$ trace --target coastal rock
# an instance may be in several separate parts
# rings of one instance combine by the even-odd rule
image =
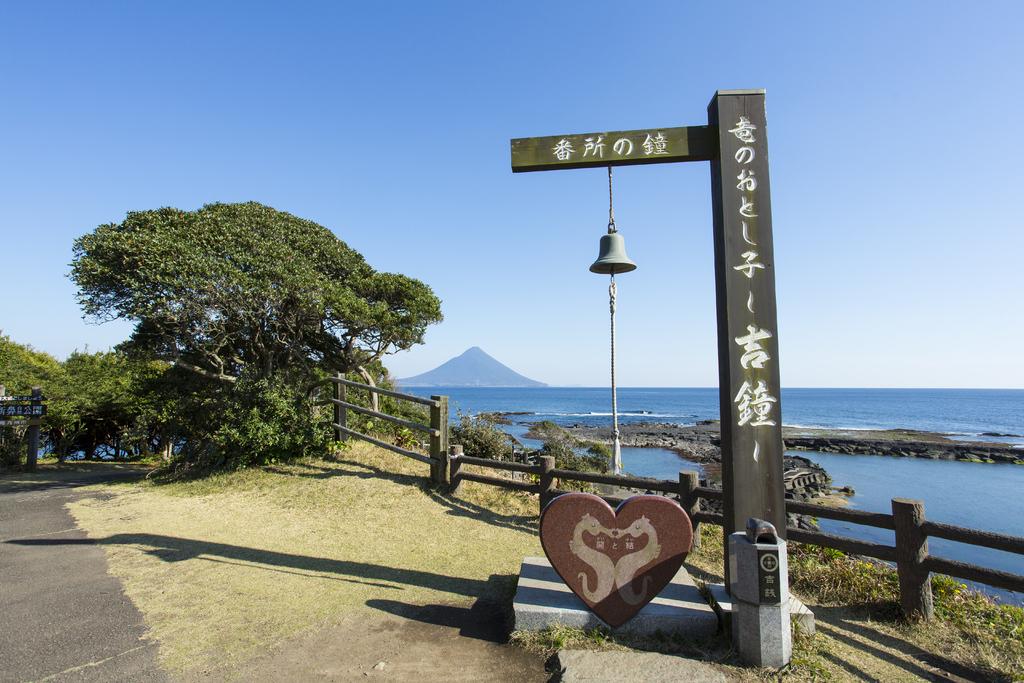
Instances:
[[[989,463],[1017,463],[1024,460],[1024,450],[1002,443],[954,441],[940,434],[907,430],[889,430],[867,431],[785,428],[784,433],[785,448],[792,450],[803,450],[850,455],[877,455]],[[702,463],[720,463],[720,445],[718,421],[702,421],[695,425],[682,425],[663,423],[634,423],[620,426],[620,439],[623,446],[664,448],[676,451],[685,458]],[[576,437],[593,440],[609,440],[610,429],[575,425],[567,429]]]

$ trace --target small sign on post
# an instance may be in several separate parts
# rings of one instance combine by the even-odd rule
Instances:
[[[757,552],[757,563],[759,594],[759,604],[777,604],[781,602],[780,579],[780,563],[778,550],[759,548]]]
[[[30,395],[7,395],[4,387],[0,384],[0,426],[14,427],[21,426],[27,426],[26,439],[26,463],[25,468],[30,471],[34,470],[37,464],[40,435],[40,423],[42,418],[46,413],[46,406],[42,403],[45,399],[42,394],[41,388],[33,387]]]

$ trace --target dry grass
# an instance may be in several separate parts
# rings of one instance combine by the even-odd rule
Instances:
[[[536,536],[537,498],[466,482],[455,497],[426,486],[426,466],[359,443],[333,461],[309,461],[170,484],[137,483],[103,486],[111,498],[82,500],[71,507],[82,527],[106,548],[112,572],[121,578],[161,646],[162,662],[174,671],[234,665],[293,635],[337,623],[363,609],[402,614],[404,607],[434,603],[467,605],[478,598],[508,601],[522,556],[542,553]],[[547,653],[563,647],[613,649],[630,647],[683,654],[721,663],[737,679],[929,681],[949,673],[973,680],[1024,679],[1024,610],[1001,608],[943,578],[935,583],[938,619],[928,624],[906,624],[896,616],[892,570],[873,563],[855,562],[839,554],[796,545],[791,549],[791,581],[796,593],[816,612],[818,635],[795,634],[793,663],[781,673],[740,668],[724,636],[701,644],[670,639],[622,640],[603,632],[561,628],[533,634],[515,633],[512,640],[529,651]],[[690,573],[700,581],[721,581],[723,553],[721,529],[704,526],[701,547],[686,560]]]
[[[468,605],[478,598],[501,600],[512,590],[522,557],[541,552],[535,533],[536,501],[520,494],[467,483],[455,498],[425,486],[426,466],[360,443],[342,453],[338,461],[313,461],[219,475],[200,480],[162,485],[150,483],[103,486],[111,496],[74,502],[70,510],[89,535],[105,547],[112,572],[123,580],[126,592],[143,613],[152,635],[160,642],[162,663],[173,671],[237,663],[286,638],[313,627],[331,625],[354,610],[376,609],[395,613],[410,605],[433,604]]]
[[[1024,680],[1024,608],[997,604],[948,577],[932,577],[937,619],[927,623],[908,623],[900,618],[897,605],[898,583],[894,569],[877,562],[854,559],[836,551],[799,544],[790,545],[790,581],[794,592],[815,612],[817,635],[795,634],[793,662],[782,675],[787,680],[869,680],[902,681],[941,680],[949,674],[970,680],[1003,681]],[[702,528],[702,548],[689,557],[687,563],[693,575],[707,581],[722,581],[723,545],[720,527]],[[775,674],[764,671],[761,676],[771,679]]]

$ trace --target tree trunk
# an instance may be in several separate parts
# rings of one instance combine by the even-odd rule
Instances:
[[[357,370],[367,384],[373,387],[377,386],[371,374],[363,367],[359,366]],[[371,409],[379,412],[379,403],[378,394],[371,391],[370,396]]]

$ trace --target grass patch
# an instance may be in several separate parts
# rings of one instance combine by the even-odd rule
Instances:
[[[112,572],[123,580],[126,592],[142,612],[160,647],[161,663],[175,671],[234,664],[266,650],[270,645],[311,628],[331,625],[357,610],[378,610],[394,614],[416,605],[441,604],[468,606],[477,599],[498,600],[508,597],[523,556],[541,553],[536,534],[536,498],[467,482],[456,498],[426,485],[426,466],[365,444],[355,444],[335,461],[312,460],[220,474],[201,479],[163,484],[148,482],[103,486],[112,497],[84,499],[69,506],[82,527],[106,550]]]
[[[762,678],[782,677],[787,680],[845,680],[871,678],[879,680],[934,680],[949,672],[971,680],[1024,681],[1024,608],[994,603],[990,598],[949,577],[933,575],[932,582],[936,618],[930,622],[909,623],[902,619],[898,608],[898,580],[895,569],[883,563],[851,557],[842,552],[793,542],[789,547],[790,587],[815,613],[819,632],[813,636],[795,630],[792,664],[779,674],[758,672]],[[686,563],[692,575],[699,580],[721,582],[724,556],[722,528],[701,525],[701,548],[691,553]]]
[[[138,482],[102,486],[109,497],[76,501],[70,508],[83,528],[106,550],[112,572],[121,578],[161,646],[162,663],[177,671],[238,663],[293,635],[339,622],[363,610],[401,614],[411,606],[431,604],[468,605],[477,599],[508,602],[522,556],[542,554],[536,535],[537,497],[465,481],[456,496],[426,485],[426,465],[357,442],[333,460],[308,460],[170,483]],[[637,649],[680,654],[720,663],[734,677],[771,680],[931,680],[949,672],[967,679],[1024,680],[1024,609],[996,604],[945,576],[932,579],[937,618],[928,624],[903,622],[896,607],[898,584],[893,568],[813,546],[790,544],[790,581],[794,591],[816,614],[818,634],[795,633],[793,663],[780,673],[740,668],[725,636],[697,643],[665,637],[638,640],[618,637],[607,631],[558,628],[538,633],[514,632],[512,642],[528,651],[548,655],[559,649]],[[700,546],[685,563],[697,581],[721,582],[724,552],[721,528],[702,525]]]

